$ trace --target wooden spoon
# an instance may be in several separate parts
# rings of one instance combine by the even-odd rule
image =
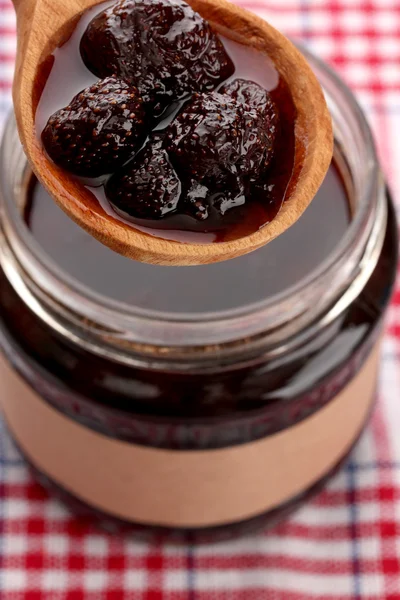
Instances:
[[[282,233],[297,220],[312,200],[324,178],[332,157],[333,141],[331,119],[318,81],[304,58],[288,39],[257,16],[224,0],[188,0],[190,5],[212,24],[217,32],[267,54],[289,86],[297,113],[295,125],[295,167],[289,193],[279,213],[273,220],[254,233],[233,241],[205,244],[182,243],[159,238],[146,234],[107,214],[96,200],[90,196],[81,184],[50,161],[45,154],[35,128],[35,113],[39,98],[37,75],[40,66],[55,48],[63,42],[82,12],[96,4],[96,0],[13,0],[17,15],[18,50],[13,92],[16,119],[21,140],[34,172],[57,203],[70,217],[100,241],[121,254],[143,262],[170,265],[190,265],[210,263],[234,258],[261,247]]]

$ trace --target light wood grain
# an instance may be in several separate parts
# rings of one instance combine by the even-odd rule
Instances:
[[[108,215],[94,198],[90,198],[81,185],[47,158],[35,129],[35,112],[43,82],[37,81],[37,73],[42,62],[63,39],[82,12],[98,2],[91,0],[13,0],[17,15],[18,47],[13,93],[15,113],[21,141],[34,171],[54,200],[72,219],[97,239],[119,253],[139,261],[167,265],[196,265],[231,259],[259,248],[277,237],[295,222],[311,202],[324,178],[332,157],[333,141],[331,119],[319,83],[302,55],[283,35],[257,16],[224,0],[189,0],[189,4],[213,25],[219,33],[253,47],[269,55],[289,86],[297,112],[295,127],[295,179],[290,193],[281,210],[273,221],[254,233],[237,240],[211,244],[188,244],[152,237]]]

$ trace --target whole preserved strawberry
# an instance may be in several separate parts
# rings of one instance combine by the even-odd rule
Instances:
[[[155,135],[136,156],[132,161],[111,177],[106,186],[106,196],[117,211],[125,215],[142,219],[159,219],[176,210],[181,192],[181,183],[169,160],[166,150],[162,148],[161,142]]]
[[[157,115],[169,104],[193,91],[205,91],[213,89],[232,74],[234,67],[221,42],[208,23],[183,0],[122,0],[97,15],[88,26],[81,40],[81,55],[86,65],[92,72],[100,77],[116,74],[134,83],[139,89],[144,101],[152,106],[153,112]]]
[[[277,132],[278,120],[278,113],[277,108],[268,91],[256,83],[248,80],[240,79],[236,79],[231,82],[223,86],[219,91],[221,93],[230,95],[235,101],[243,105],[247,105],[258,110],[263,115],[263,126],[268,133],[268,141],[265,154],[264,167],[269,164],[273,155],[273,148]]]
[[[228,94],[211,93],[209,94],[195,94],[168,127],[166,134],[166,145],[172,161],[183,173],[200,181],[205,180],[217,184],[229,175],[241,177],[256,177],[264,167],[266,154],[272,147],[272,134],[265,126],[265,120],[261,111],[245,103],[240,103]]]
[[[77,175],[88,177],[95,177],[110,173],[127,161],[140,147],[144,140],[146,128],[143,103],[137,89],[119,78],[109,77],[85,89],[73,98],[69,105],[59,110],[50,117],[42,133],[43,144],[49,156],[56,164]]]

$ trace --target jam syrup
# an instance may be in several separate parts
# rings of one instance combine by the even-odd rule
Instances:
[[[199,221],[190,215],[172,213],[161,219],[148,220],[122,216],[116,212],[105,195],[104,185],[109,177],[105,176],[95,179],[81,179],[90,203],[94,200],[100,203],[104,211],[116,219],[125,221],[149,235],[190,243],[200,243],[223,242],[241,238],[256,231],[273,219],[279,210],[291,185],[295,157],[294,128],[296,116],[294,106],[286,83],[279,75],[268,57],[252,48],[222,37],[222,41],[235,69],[233,75],[218,86],[216,91],[227,83],[240,78],[255,82],[269,92],[279,111],[279,125],[274,148],[274,156],[265,176],[267,186],[260,187],[252,186],[244,204],[230,209],[222,216],[217,210],[212,209],[206,221]],[[79,49],[81,38],[89,23],[101,8],[109,7],[111,3],[107,2],[84,13],[70,36],[62,46],[55,49],[51,58],[43,63],[43,69],[38,78],[44,84],[36,112],[36,127],[38,134],[42,132],[50,116],[60,108],[69,104],[72,98],[84,88],[92,85],[99,80],[84,66]],[[169,106],[149,133],[162,131],[173,119],[187,99]]]

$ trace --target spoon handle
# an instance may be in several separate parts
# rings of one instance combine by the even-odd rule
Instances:
[[[30,28],[29,26],[32,22],[36,4],[38,4],[40,0],[12,0],[13,5],[15,10],[17,21],[17,40],[19,44],[22,38],[26,36],[29,37],[29,32]]]
[[[26,15],[27,16],[32,15],[33,10],[37,0],[12,0],[13,5],[18,19],[21,12],[22,10]]]
[[[23,79],[22,75],[23,67],[29,58],[27,50],[31,43],[37,44],[36,33],[33,29],[32,25],[35,20],[34,16],[39,4],[43,0],[12,0],[16,14],[17,36],[17,46],[16,61],[14,73],[13,89],[14,109],[17,120],[21,121],[21,108],[20,103],[15,101],[16,93],[19,94],[23,85]],[[35,69],[33,65],[29,69],[29,76],[33,80],[35,76]],[[22,112],[26,112],[24,108]]]

